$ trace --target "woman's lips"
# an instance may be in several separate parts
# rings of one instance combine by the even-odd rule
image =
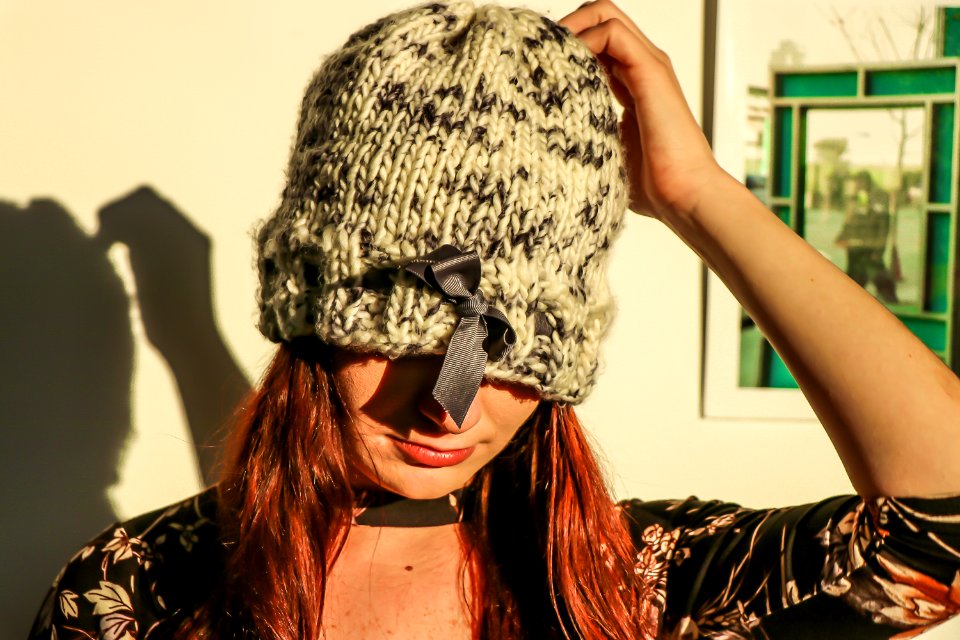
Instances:
[[[433,467],[446,467],[458,464],[470,456],[475,447],[451,450],[440,450],[403,440],[393,439],[396,446],[408,460],[417,464]]]

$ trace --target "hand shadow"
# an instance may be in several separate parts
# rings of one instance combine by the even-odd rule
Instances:
[[[242,398],[250,389],[250,385],[223,340],[216,323],[212,302],[211,245],[209,237],[193,225],[183,213],[149,187],[144,186],[100,208],[98,239],[104,245],[120,242],[128,246],[130,262],[135,279],[141,318],[147,338],[167,361],[175,378],[195,445],[204,482],[209,485],[215,481],[215,466],[226,421]]]
[[[211,484],[219,448],[218,433],[250,386],[222,340],[215,323],[211,298],[210,241],[184,215],[146,186],[104,207],[100,212],[100,230],[96,238],[87,236],[63,207],[51,200],[33,200],[25,209],[0,201],[0,264],[5,300],[0,307],[0,349],[3,379],[0,388],[0,425],[5,435],[0,474],[7,514],[0,583],[0,627],[26,632],[50,583],[67,558],[85,541],[118,518],[107,499],[107,488],[117,483],[119,457],[131,427],[130,385],[132,380],[134,347],[127,294],[106,253],[113,241],[127,244],[146,336],[169,363],[183,401],[205,482]]]

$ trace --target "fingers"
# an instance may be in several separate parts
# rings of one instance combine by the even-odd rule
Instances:
[[[609,83],[615,97],[624,109],[634,109],[634,102],[630,92],[620,79],[613,75],[612,70],[609,79]],[[607,56],[601,54],[598,58],[606,69],[613,69],[613,64]]]
[[[560,19],[558,23],[568,27],[572,31],[576,33],[614,17],[618,18],[639,37],[643,35],[634,22],[618,7],[611,0],[590,0],[580,5],[577,9]]]
[[[581,29],[575,34],[597,57],[608,72],[615,97],[625,108],[649,119],[655,112],[690,113],[669,57],[649,41],[611,0],[595,0],[584,5],[563,19],[569,28],[573,27]]]
[[[570,29],[573,33],[578,35],[583,31],[611,20],[619,21],[633,35],[654,55],[658,57],[665,57],[664,53],[652,43],[649,39],[623,11],[610,0],[593,0],[584,3],[574,11],[560,19],[558,23]]]
[[[594,53],[607,69],[610,75],[620,81],[625,87],[634,90],[653,74],[659,76],[666,75],[669,83],[679,88],[669,57],[652,43],[620,9],[610,0],[596,0],[586,4],[562,19],[559,23],[570,29]]]
[[[603,63],[613,77],[622,83],[636,99],[643,87],[650,89],[654,86],[663,86],[664,82],[679,88],[671,63],[665,55],[657,55],[639,41],[623,23],[616,19],[611,19],[586,29],[577,35]]]

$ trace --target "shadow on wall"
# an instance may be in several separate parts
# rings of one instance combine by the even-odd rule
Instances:
[[[0,484],[5,512],[0,576],[0,628],[24,637],[47,589],[61,566],[84,542],[116,519],[107,499],[106,489],[117,482],[120,453],[131,427],[131,383],[134,357],[127,294],[105,251],[116,241],[129,245],[143,322],[149,339],[168,360],[180,390],[206,484],[212,482],[218,429],[250,386],[224,344],[214,322],[210,294],[209,239],[189,223],[181,213],[146,187],[102,208],[99,236],[87,236],[63,207],[51,199],[35,199],[25,209],[0,201],[0,276],[4,287],[0,310],[0,431],[4,437],[0,462]]]

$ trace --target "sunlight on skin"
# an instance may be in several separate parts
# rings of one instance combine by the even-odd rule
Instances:
[[[356,438],[354,487],[380,487],[413,499],[426,499],[440,497],[466,485],[474,474],[501,452],[539,404],[539,398],[533,390],[522,386],[483,381],[460,430],[431,394],[442,362],[442,356],[409,357],[390,360],[380,355],[336,349],[333,361],[333,378],[347,414],[347,425]],[[407,441],[438,450],[449,451],[475,447],[466,460],[450,466],[432,467],[415,463],[398,447],[398,441]]]

